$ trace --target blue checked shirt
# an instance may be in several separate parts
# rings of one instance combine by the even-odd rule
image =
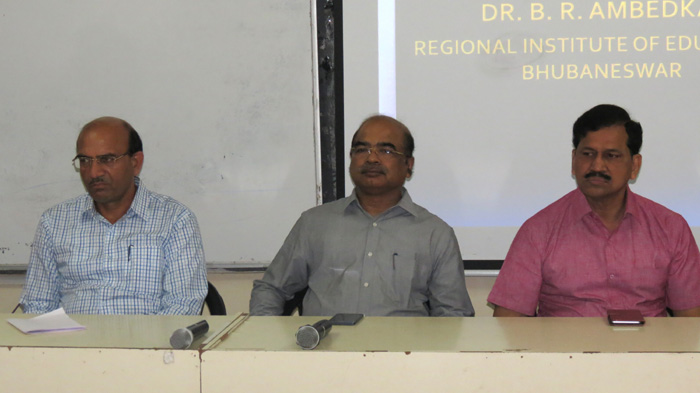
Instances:
[[[41,217],[32,247],[25,285],[20,301],[26,313],[44,313],[62,307],[69,313],[96,314],[199,314],[207,291],[207,281],[202,242],[196,218],[185,206],[169,197],[150,192],[136,179],[137,191],[129,211],[113,225],[96,211],[93,201],[88,194],[64,202],[46,211]]]

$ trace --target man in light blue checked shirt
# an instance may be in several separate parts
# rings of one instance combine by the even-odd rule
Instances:
[[[207,291],[207,281],[202,240],[195,215],[185,206],[171,198],[148,191],[138,177],[144,158],[141,139],[136,131],[125,120],[103,116],[83,126],[78,138],[73,163],[88,193],[50,208],[41,217],[32,247],[26,280],[20,302],[25,313],[44,313],[62,307],[69,313],[100,314],[199,314]]]

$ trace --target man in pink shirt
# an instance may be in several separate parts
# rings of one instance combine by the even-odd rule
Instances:
[[[573,125],[572,173],[579,187],[525,221],[514,240],[488,299],[495,307],[494,316],[606,316],[609,309],[638,309],[647,317],[666,316],[668,307],[675,316],[700,316],[700,252],[688,225],[681,216],[654,202],[633,193],[627,183],[637,178],[641,165],[642,128],[640,124],[632,120],[624,109],[613,105],[599,105],[584,113]]]

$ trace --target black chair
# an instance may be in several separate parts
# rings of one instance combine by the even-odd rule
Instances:
[[[298,313],[301,317],[303,309],[303,300],[306,293],[309,287],[307,287],[297,292],[296,292],[291,300],[285,302],[282,314],[284,316],[291,316],[295,310],[298,310]]]
[[[215,287],[211,282],[208,282],[208,293],[206,297],[204,302],[209,310],[210,315],[226,315],[226,310],[224,300]],[[204,309],[204,304],[200,313],[200,315]]]

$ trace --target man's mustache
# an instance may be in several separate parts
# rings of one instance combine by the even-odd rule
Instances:
[[[591,177],[600,177],[608,181],[612,178],[608,175],[602,172],[595,171],[591,171],[585,175],[586,180],[587,179]]]
[[[364,164],[360,169],[360,174],[364,174],[368,172],[379,172],[383,174],[386,174],[386,168],[380,165],[374,164]]]
[[[105,183],[104,178],[100,176],[101,177],[98,177],[91,179],[88,185],[92,185],[96,183]]]

